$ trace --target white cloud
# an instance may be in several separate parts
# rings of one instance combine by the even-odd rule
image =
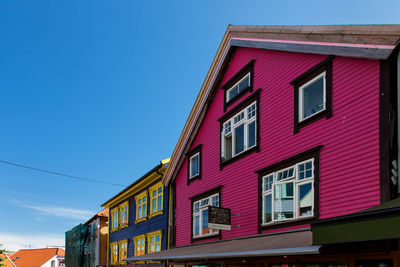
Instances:
[[[41,213],[53,216],[68,218],[83,220],[88,220],[96,213],[92,211],[76,209],[64,207],[52,206],[51,206],[29,205],[21,205],[19,206],[37,211]]]
[[[3,244],[2,248],[15,252],[21,249],[31,248],[35,248],[56,247],[54,246],[60,247],[65,246],[64,234],[58,235],[45,235],[47,234],[39,235],[34,235],[22,234],[20,235],[16,234],[0,233],[0,243]]]

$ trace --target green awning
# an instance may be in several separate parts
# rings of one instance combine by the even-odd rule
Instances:
[[[313,236],[313,244],[317,245],[339,243],[363,241],[393,239],[400,238],[400,198],[396,199],[368,209],[355,213],[347,215],[318,221],[311,224]]]

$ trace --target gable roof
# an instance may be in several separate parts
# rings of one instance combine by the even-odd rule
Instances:
[[[59,248],[43,248],[39,249],[22,249],[10,256],[10,258],[17,267],[39,267],[41,266],[55,256],[65,256],[65,252],[63,249]]]
[[[227,67],[236,47],[245,47],[276,50],[282,51],[321,54],[376,59],[387,59],[398,46],[400,38],[400,25],[334,25],[324,26],[320,25],[314,26],[237,26],[229,25],[225,33],[198,95],[183,129],[168,166],[163,177],[163,181],[167,186],[175,177],[184,160],[183,155],[188,152],[190,146],[200,126],[201,122]]]
[[[117,203],[127,198],[132,195],[141,190],[146,186],[153,182],[155,178],[156,179],[162,176],[166,168],[169,164],[170,159],[168,158],[163,160],[156,166],[140,178],[107,201],[101,205],[104,207],[109,208],[110,208]]]
[[[109,210],[110,209],[106,208],[102,210],[94,215],[94,216],[84,223],[84,225],[87,225],[91,223],[91,222],[99,217],[107,218],[108,220]]]

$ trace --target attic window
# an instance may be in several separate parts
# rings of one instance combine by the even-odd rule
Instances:
[[[240,98],[248,92],[252,91],[253,89],[254,64],[255,60],[253,59],[248,63],[241,69],[230,79],[220,88],[224,90],[224,112],[231,105]]]

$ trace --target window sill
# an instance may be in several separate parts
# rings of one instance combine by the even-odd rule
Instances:
[[[227,160],[222,160],[224,159],[220,158],[220,170],[221,170],[226,166],[248,155],[256,151],[259,152],[259,144],[256,145],[249,149],[240,153],[233,157]]]
[[[314,216],[310,216],[294,219],[290,219],[282,221],[279,221],[264,223],[260,225],[260,232],[263,231],[272,229],[281,228],[299,225],[311,223],[311,222],[316,220],[315,216],[313,215]]]
[[[120,229],[128,227],[128,224],[125,224],[121,226],[118,228]]]
[[[143,221],[146,221],[147,219],[147,217],[143,217],[143,218],[135,220],[135,224],[139,223]]]
[[[330,118],[330,116],[328,116],[328,112],[326,109],[316,113],[309,117],[303,120],[298,122],[295,124],[294,133],[299,133],[300,129],[313,123],[323,118]]]
[[[193,182],[197,180],[200,180],[201,179],[201,175],[199,173],[198,175],[191,177],[187,179],[187,185],[188,185]]]
[[[219,233],[218,231],[218,233],[214,233],[203,235],[197,237],[193,236],[193,240],[196,241],[194,240],[199,240],[200,238],[200,240],[204,238],[214,237],[218,237]]]
[[[119,228],[115,228],[110,230],[112,231],[110,232],[114,232],[118,230],[119,230]]]
[[[161,215],[163,214],[163,210],[160,210],[154,213],[149,214],[148,217],[150,219],[156,216]]]

